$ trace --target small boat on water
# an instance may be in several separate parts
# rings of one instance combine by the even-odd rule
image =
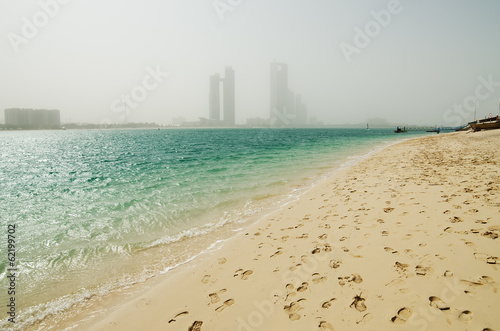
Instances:
[[[396,133],[406,133],[408,132],[405,127],[402,129],[400,127],[396,127],[398,128],[393,132]]]
[[[475,121],[471,122],[469,122],[469,124],[473,131],[475,132],[483,130],[500,129],[500,119],[498,114],[496,117],[492,117]]]
[[[439,134],[440,132],[440,128],[435,128],[437,129],[427,130],[425,131],[428,132],[430,132],[428,133],[434,132]]]

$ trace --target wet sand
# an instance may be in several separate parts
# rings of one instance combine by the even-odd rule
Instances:
[[[412,330],[500,330],[499,304],[500,262],[500,130],[487,132],[446,134],[414,139],[392,146],[325,180],[285,207],[268,215],[236,237],[225,243],[222,248],[153,280],[139,293],[122,296],[119,300],[104,300],[88,307],[87,312],[106,308],[105,312],[81,321],[81,317],[57,324],[56,329],[79,319],[77,329],[106,330]]]

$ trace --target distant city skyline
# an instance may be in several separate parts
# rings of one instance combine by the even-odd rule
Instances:
[[[40,129],[59,128],[61,124],[60,119],[60,110],[34,109],[28,109],[12,108],[4,110],[5,124],[8,127],[16,128],[33,129]]]
[[[223,76],[224,65],[230,65],[236,72],[235,123],[242,126],[248,118],[268,118],[270,112],[269,63],[285,63],[289,66],[288,85],[307,107],[308,117],[329,124],[366,123],[369,118],[382,118],[391,123],[454,125],[473,120],[476,100],[478,118],[498,113],[500,94],[500,45],[494,37],[500,29],[500,0],[446,0],[438,1],[424,0],[322,1],[313,3],[297,0],[245,1],[222,13],[214,9],[213,1],[153,0],[142,2],[125,0],[89,1],[27,0],[0,2],[0,63],[4,64],[0,78],[0,110],[11,108],[60,109],[62,122],[122,123],[125,117],[129,122],[155,122],[166,125],[179,116],[193,122],[207,116],[207,77],[217,71]],[[57,9],[47,8],[46,3],[58,4]],[[224,99],[220,98],[221,118]]]

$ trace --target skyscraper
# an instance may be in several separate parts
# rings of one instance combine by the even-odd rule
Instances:
[[[209,79],[210,84],[209,99],[209,120],[212,120],[212,125],[216,125],[235,126],[235,73],[232,67],[226,67],[225,70],[224,78],[220,78],[219,74],[211,75]],[[220,100],[220,82],[223,82],[223,120],[221,123]]]
[[[270,69],[270,118],[272,122],[278,118],[284,118],[285,114],[287,114],[288,92],[288,68],[286,64],[276,63],[272,63]]]
[[[230,126],[235,126],[235,73],[232,67],[225,67],[225,74],[223,82],[223,103],[224,121],[225,125]]]
[[[214,74],[209,77],[209,119],[214,120],[220,121],[220,92],[219,88],[220,80],[220,74]]]

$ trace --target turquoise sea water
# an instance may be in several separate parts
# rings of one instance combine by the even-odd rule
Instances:
[[[16,265],[20,273],[16,279],[17,327],[22,328],[44,318],[50,314],[58,314],[94,295],[101,295],[166,271],[173,266],[192,258],[208,247],[211,241],[227,237],[247,222],[293,198],[335,169],[350,162],[374,149],[409,136],[394,135],[393,130],[374,129],[216,129],[180,130],[162,130],[0,131],[0,220],[6,247],[8,224],[16,227]],[[0,297],[2,304],[8,303],[7,254],[6,248],[0,261]],[[0,327],[11,327],[2,309]]]

